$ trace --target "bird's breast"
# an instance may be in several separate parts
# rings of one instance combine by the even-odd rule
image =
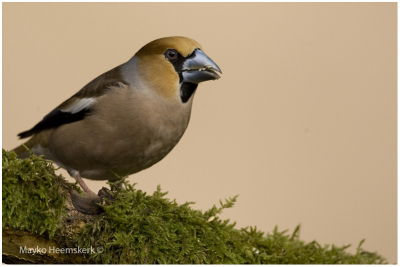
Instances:
[[[54,131],[51,148],[56,160],[62,163],[68,169],[76,170],[81,172],[82,177],[99,180],[109,180],[114,177],[110,170],[120,175],[127,175],[138,172],[151,166],[163,159],[175,146],[180,140],[188,125],[191,111],[191,102],[184,105],[178,105],[159,103],[154,97],[149,99],[146,95],[135,94],[124,88],[103,99],[99,100],[91,115],[86,118],[84,124],[82,121],[61,126]]]
[[[175,123],[167,121],[160,122],[159,126],[155,129],[151,139],[148,145],[145,149],[143,155],[143,165],[145,168],[149,167],[164,158],[175,146],[178,143],[186,129],[189,120],[176,121]]]

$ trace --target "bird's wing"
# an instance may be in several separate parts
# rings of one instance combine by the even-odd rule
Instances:
[[[103,95],[110,87],[117,88],[120,83],[126,84],[122,77],[120,68],[122,66],[118,66],[94,79],[74,95],[53,110],[48,114],[37,124],[30,130],[18,134],[20,139],[28,137],[41,131],[46,129],[59,127],[64,124],[75,122],[83,119],[90,113],[93,106],[99,97]]]

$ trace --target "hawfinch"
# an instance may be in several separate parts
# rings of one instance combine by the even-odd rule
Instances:
[[[19,138],[33,137],[24,144],[36,154],[41,155],[67,170],[70,175],[75,178],[86,192],[91,192],[82,179],[82,177],[94,180],[117,180],[117,175],[126,176],[150,167],[165,157],[175,146],[184,134],[189,122],[194,94],[199,83],[220,78],[217,72],[222,73],[218,65],[204,53],[200,44],[190,38],[182,37],[167,37],[152,41],[143,47],[127,62],[101,75],[90,82],[74,95],[53,110],[31,129],[19,134]],[[13,150],[22,158],[29,157],[29,153],[22,145]]]

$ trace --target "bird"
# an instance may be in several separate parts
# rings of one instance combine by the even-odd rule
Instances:
[[[14,149],[19,158],[26,158],[31,154],[25,147],[37,155],[42,155],[67,171],[79,184],[84,191],[94,194],[85,183],[83,179],[117,181],[119,176],[127,176],[149,168],[164,158],[177,144],[183,135],[189,123],[194,95],[199,83],[220,78],[221,70],[211,58],[207,56],[200,44],[191,38],[179,36],[159,38],[150,42],[137,51],[135,55],[126,62],[95,78],[74,95],[55,108],[31,129],[18,134],[20,139],[31,137],[28,141]]]

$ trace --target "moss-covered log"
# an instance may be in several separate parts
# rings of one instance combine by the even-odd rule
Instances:
[[[17,159],[15,153],[3,151],[3,197],[2,201],[3,215],[3,263],[144,263],[155,264],[160,263],[189,264],[193,263],[254,264],[311,264],[342,264],[384,263],[384,259],[378,254],[363,251],[360,244],[355,254],[346,253],[346,247],[322,246],[314,241],[309,243],[299,240],[299,226],[291,235],[274,229],[272,233],[265,234],[254,227],[235,229],[235,224],[220,220],[218,216],[224,209],[232,207],[237,197],[221,202],[221,208],[214,206],[205,212],[191,208],[191,203],[179,204],[166,198],[160,187],[150,196],[126,182],[124,191],[116,186],[111,186],[111,190],[102,190],[97,197],[79,194],[76,186],[65,181],[64,177],[55,175],[53,164],[34,155],[24,160]]]

